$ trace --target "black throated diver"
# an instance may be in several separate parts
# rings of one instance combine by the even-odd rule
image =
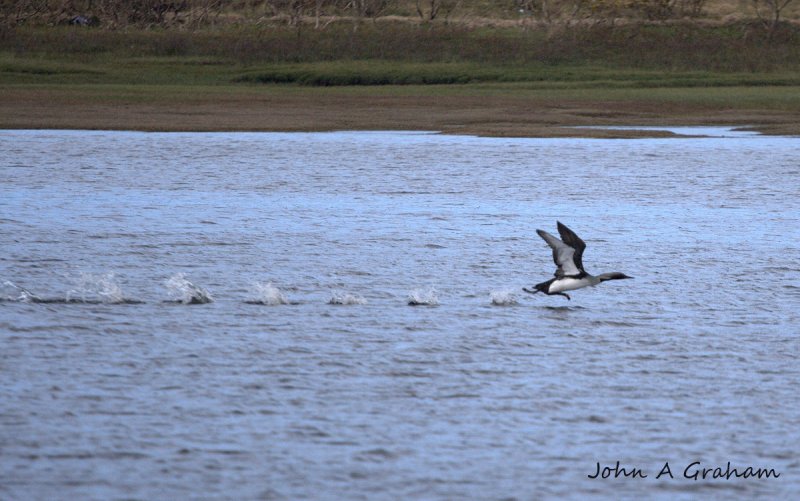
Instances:
[[[609,280],[634,278],[619,272],[604,273],[597,276],[591,275],[584,270],[582,262],[582,255],[586,245],[574,232],[560,222],[556,222],[561,241],[543,230],[537,229],[537,234],[552,248],[554,261],[557,266],[553,279],[535,285],[533,290],[523,287],[524,291],[533,294],[540,292],[550,295],[561,295],[570,300],[570,296],[564,292],[590,286],[594,286],[602,282]]]

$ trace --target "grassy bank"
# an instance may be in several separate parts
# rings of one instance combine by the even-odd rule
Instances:
[[[119,128],[150,130],[248,130],[429,129],[497,135],[564,135],[563,125],[687,124],[712,123],[755,126],[774,133],[798,133],[800,112],[800,39],[794,26],[771,32],[756,24],[701,26],[692,23],[573,27],[568,30],[447,27],[432,28],[401,23],[368,23],[354,31],[351,25],[330,26],[324,30],[299,27],[242,28],[191,32],[154,30],[112,31],[67,27],[10,29],[0,33],[0,127]]]
[[[617,27],[595,26],[536,30],[441,27],[434,30],[417,24],[368,24],[355,31],[345,23],[323,30],[285,27],[232,29],[196,32],[154,30],[108,31],[69,27],[9,29],[0,36],[0,84],[34,83],[70,84],[81,83],[124,83],[198,85],[294,84],[317,86],[361,85],[469,84],[493,82],[522,82],[549,87],[672,87],[797,85],[800,80],[800,30],[790,26],[773,33],[759,25],[747,24],[719,26],[640,24]]]

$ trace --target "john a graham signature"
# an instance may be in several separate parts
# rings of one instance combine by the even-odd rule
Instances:
[[[728,480],[740,478],[754,478],[761,479],[778,478],[782,475],[773,468],[768,468],[748,466],[732,466],[729,460],[725,466],[716,466],[706,467],[699,461],[694,461],[685,466],[682,470],[679,466],[674,471],[669,462],[665,462],[654,478],[659,479],[666,478],[673,479],[677,477],[694,481],[719,479]],[[586,476],[591,479],[626,478],[638,479],[648,478],[648,474],[643,469],[636,467],[622,467],[619,460],[615,465],[605,466],[598,462],[593,472]]]

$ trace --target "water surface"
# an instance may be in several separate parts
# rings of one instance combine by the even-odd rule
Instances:
[[[797,139],[725,133],[713,137],[615,140],[585,139],[500,139],[389,132],[288,134],[2,131],[0,135],[0,493],[3,499],[395,499],[686,498],[790,498],[800,496],[800,406],[797,326],[800,322],[800,172]],[[571,298],[524,295],[520,288],[548,279],[554,271],[550,250],[535,234],[536,227],[555,233],[556,219],[566,223],[588,243],[583,261],[589,272],[622,271],[637,278],[574,292]],[[707,466],[773,467],[781,478],[691,481],[682,477],[684,468],[696,460]],[[597,464],[618,462],[647,472],[647,479],[590,480]],[[653,478],[668,460],[676,479]]]

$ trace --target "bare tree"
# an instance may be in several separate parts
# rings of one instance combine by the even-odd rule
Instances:
[[[664,20],[673,17],[677,0],[629,0],[627,6],[633,16],[642,17],[649,20]]]
[[[351,0],[349,3],[355,15],[361,18],[374,18],[383,13],[390,4],[389,0]]]
[[[297,26],[299,23],[304,11],[307,6],[305,0],[268,0],[268,4],[275,15],[288,16],[290,26]]]
[[[448,17],[460,4],[461,0],[415,0],[416,10],[420,18],[425,21],[432,21],[437,18],[440,14],[444,14],[444,17]]]
[[[347,0],[344,4],[344,9],[348,10],[352,13],[353,27],[354,32],[358,30],[360,24],[367,18],[372,18],[373,20],[383,13],[390,4],[390,0]]]
[[[355,8],[352,1],[336,0],[305,0],[309,4],[308,8],[313,9],[314,21],[314,25],[315,29],[323,29],[335,20],[335,16],[330,15],[332,13],[337,13],[343,10],[347,10]],[[329,15],[329,19],[324,23],[320,20],[325,12]]]
[[[320,20],[323,7],[325,3],[325,0],[314,0],[314,11],[315,25],[315,29],[320,29]]]
[[[792,0],[752,0],[755,10],[757,15],[771,31],[774,31],[777,27],[780,21],[782,11],[790,4]]]
[[[677,7],[679,14],[692,17],[698,17],[701,15],[706,3],[706,0],[678,0]]]
[[[23,24],[29,20],[40,16],[50,11],[51,7],[48,0],[2,0],[0,3],[0,19],[4,24],[15,25]]]
[[[193,9],[192,24],[197,26],[210,23],[212,24],[222,9],[223,5],[223,0],[193,0]]]
[[[521,14],[550,22],[552,19],[549,7],[549,0],[514,0],[514,8]]]
[[[519,13],[547,23],[570,21],[582,16],[588,16],[595,15],[599,12],[604,11],[606,2],[600,0],[514,0],[514,7]]]
[[[87,10],[100,18],[111,26],[125,26],[129,25],[146,26],[167,26],[175,24],[190,7],[189,0],[95,0],[88,2]]]

